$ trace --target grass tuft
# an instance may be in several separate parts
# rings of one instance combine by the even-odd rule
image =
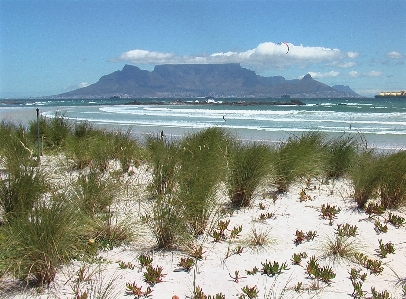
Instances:
[[[229,195],[234,206],[239,207],[248,207],[251,203],[254,192],[264,178],[270,171],[270,150],[268,146],[254,143],[250,145],[246,144],[236,144],[230,148],[230,153],[229,172],[228,181]]]

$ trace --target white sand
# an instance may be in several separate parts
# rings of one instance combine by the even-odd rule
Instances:
[[[265,187],[257,191],[252,207],[239,210],[230,215],[222,216],[223,220],[230,220],[229,228],[242,225],[243,230],[236,240],[228,240],[216,243],[211,236],[206,235],[196,240],[196,246],[202,244],[204,253],[203,258],[189,272],[181,271],[178,265],[182,257],[188,257],[187,251],[174,251],[154,250],[153,238],[144,226],[134,226],[138,236],[131,244],[100,253],[104,262],[86,265],[88,280],[79,284],[75,283],[78,269],[86,264],[82,262],[74,262],[58,271],[55,282],[49,288],[38,294],[33,290],[14,290],[0,295],[16,298],[73,298],[75,287],[83,291],[87,290],[91,298],[97,298],[102,291],[109,291],[107,298],[135,298],[126,294],[126,283],[134,283],[145,291],[149,285],[142,279],[144,270],[140,269],[137,257],[142,253],[150,253],[153,257],[153,265],[163,267],[164,276],[163,281],[153,286],[151,298],[171,298],[175,295],[181,298],[191,298],[195,286],[199,286],[207,296],[222,293],[227,298],[240,298],[243,286],[256,287],[259,292],[257,298],[350,298],[353,290],[348,271],[352,268],[362,269],[362,273],[368,274],[362,288],[369,297],[372,286],[378,291],[388,290],[393,298],[402,298],[403,291],[399,279],[406,279],[406,227],[396,228],[388,223],[388,232],[379,234],[374,229],[374,222],[362,211],[357,210],[355,202],[351,198],[352,189],[348,181],[342,180],[327,185],[314,180],[305,191],[313,200],[300,202],[299,197],[300,191],[307,186],[303,181],[292,185],[287,194],[279,195],[275,203],[271,197],[262,198],[263,192],[273,190]],[[335,238],[335,230],[338,224],[346,224],[358,226],[358,235],[353,238],[358,251],[363,253],[374,259],[382,260],[384,269],[380,275],[374,275],[360,265],[344,259],[333,260],[327,257],[325,246],[329,239]],[[145,189],[151,177],[145,165],[135,169],[135,175],[127,177],[128,187],[113,209],[121,216],[139,223],[141,213],[149,208]],[[330,285],[319,282],[319,289],[313,290],[317,282],[306,274],[306,265],[312,255],[318,258],[320,265],[330,265],[336,274]],[[262,263],[271,262],[287,263],[289,269],[273,277],[261,275]],[[341,211],[330,227],[328,220],[320,218],[320,207],[326,203],[340,207]],[[317,237],[313,240],[296,246],[293,242],[296,230],[309,231],[317,231]],[[397,251],[382,259],[377,255],[378,239],[382,239],[384,243],[392,242]],[[267,234],[269,244],[256,247],[249,246],[248,241],[253,234],[253,230]],[[302,265],[293,265],[291,260],[293,253],[306,252],[308,257],[302,261]],[[136,269],[120,269],[118,262],[132,263]],[[233,251],[239,245],[243,247],[242,253],[226,257],[229,250]],[[259,221],[260,213],[275,213],[271,219]],[[245,270],[252,270],[255,266],[260,270],[256,275],[247,275]],[[299,282],[303,282],[302,291],[298,293],[293,288]],[[405,211],[391,211],[405,218]],[[240,280],[235,281],[235,271],[239,271]],[[222,202],[228,200],[224,194],[220,192]],[[259,202],[265,206],[265,210],[259,209]],[[16,286],[10,280],[7,287]],[[53,171],[54,175],[61,177],[61,173]]]

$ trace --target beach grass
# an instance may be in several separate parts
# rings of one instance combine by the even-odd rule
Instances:
[[[147,139],[146,145],[148,152],[148,160],[152,167],[153,181],[149,187],[152,196],[155,197],[173,193],[176,185],[176,179],[178,168],[177,151],[178,153],[178,144],[174,141],[170,142],[157,136],[149,136]]]
[[[376,197],[376,191],[379,175],[377,171],[377,166],[380,156],[371,150],[367,150],[359,153],[356,158],[354,164],[351,168],[349,172],[349,176],[353,185],[354,191],[354,198],[359,208],[364,208],[368,200]]]
[[[118,195],[119,189],[120,187],[118,182],[96,169],[90,169],[87,173],[83,173],[78,176],[77,180],[74,184],[75,196],[75,200],[78,206],[82,211],[84,213],[90,217],[94,217],[101,213],[107,212],[114,200]]]
[[[272,151],[270,147],[266,145],[257,143],[249,144],[234,143],[230,150],[228,167],[229,171],[227,182],[229,196],[233,205],[238,208],[250,206],[254,192],[271,171],[271,167]]]
[[[34,281],[39,285],[48,285],[54,280],[59,268],[74,259],[80,259],[129,243],[136,232],[131,220],[118,220],[112,207],[120,197],[121,179],[130,177],[130,166],[148,165],[151,176],[148,187],[148,196],[137,200],[144,205],[143,209],[132,213],[135,220],[142,220],[155,239],[154,247],[169,249],[185,248],[201,237],[211,236],[225,204],[216,198],[221,187],[226,189],[225,196],[234,207],[240,207],[244,218],[244,208],[251,208],[255,192],[261,187],[272,189],[275,185],[278,192],[287,192],[295,181],[328,178],[338,179],[344,177],[352,183],[353,199],[359,208],[364,208],[369,200],[378,198],[383,208],[396,209],[405,205],[405,191],[406,156],[405,151],[383,154],[360,148],[357,140],[345,135],[329,141],[322,133],[311,131],[298,136],[293,136],[275,148],[263,144],[242,142],[223,129],[209,128],[196,133],[188,134],[179,140],[168,141],[164,136],[148,136],[144,147],[130,137],[130,132],[111,132],[97,129],[86,123],[70,124],[59,115],[56,120],[42,123],[44,145],[44,152],[48,154],[59,154],[74,162],[74,169],[69,169],[77,180],[72,184],[65,184],[67,189],[54,188],[42,171],[45,166],[35,159],[36,144],[34,137],[21,126],[3,122],[0,127],[0,138],[4,145],[0,150],[2,168],[0,196],[1,204],[0,247],[0,275],[7,274],[24,281]],[[323,249],[324,257],[334,261],[345,260],[351,261],[358,249],[357,244],[352,237],[335,236],[327,241]],[[268,232],[259,228],[251,230],[251,237],[247,242],[250,246],[257,247],[265,246],[271,242]],[[111,171],[112,160],[119,163],[122,172]],[[277,216],[280,222],[290,211],[285,211]]]
[[[227,173],[225,156],[230,143],[230,137],[225,130],[217,128],[210,128],[200,132],[191,134],[185,137],[181,142],[178,154],[179,159],[178,188],[176,197],[179,204],[178,208],[184,217],[190,230],[193,235],[200,235],[204,233],[209,223],[209,219],[218,207],[215,196],[216,192],[216,188],[225,177]]]
[[[309,131],[297,136],[292,136],[278,148],[274,162],[277,190],[281,193],[287,191],[290,185],[299,178],[313,178],[317,176],[323,175],[325,164],[325,151],[323,150],[325,141],[324,142],[325,137],[321,132],[315,131]]]
[[[344,135],[332,139],[325,142],[324,151],[325,149],[325,167],[326,177],[329,178],[336,179],[345,176],[348,172],[356,156],[359,146],[359,142],[354,136],[348,135],[342,134]]]
[[[30,211],[28,216],[24,215],[17,216],[5,226],[1,227],[1,234],[3,239],[0,245],[2,254],[0,264],[1,272],[6,272],[11,274],[15,277],[28,282],[32,281],[39,285],[48,285],[54,280],[57,270],[61,265],[70,261],[73,257],[78,256],[83,247],[83,243],[80,238],[85,231],[85,227],[82,216],[75,207],[59,199],[53,201],[49,204],[38,204]]]
[[[406,153],[405,151],[386,155],[379,161],[377,173],[379,173],[378,185],[381,204],[381,206],[387,209],[391,209],[398,208],[406,204]]]
[[[32,158],[34,153],[33,144],[27,134],[26,130],[23,126],[15,124],[11,122],[7,121],[2,121],[0,124],[0,161],[9,171],[14,173],[18,172],[21,164],[26,165],[35,165],[35,164]]]
[[[67,138],[71,132],[72,127],[72,123],[68,120],[64,118],[63,114],[58,112],[51,118],[39,117],[39,124],[35,121],[31,121],[29,124],[28,132],[27,132],[33,143],[36,144],[38,140],[38,125],[43,150],[56,150],[61,147],[64,146]]]

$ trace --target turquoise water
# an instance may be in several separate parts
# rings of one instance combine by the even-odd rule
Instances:
[[[246,140],[257,140],[275,142],[284,140],[290,135],[312,130],[317,130],[325,133],[329,136],[338,136],[344,134],[354,134],[365,139],[369,146],[381,149],[406,149],[406,99],[359,99],[349,98],[347,99],[301,99],[307,105],[299,106],[274,105],[242,106],[221,105],[217,104],[207,105],[190,104],[182,105],[169,105],[169,100],[156,100],[165,102],[159,105],[123,105],[127,100],[120,100],[114,104],[109,100],[48,100],[44,101],[32,100],[22,100],[10,102],[0,101],[0,110],[8,109],[14,112],[39,108],[42,114],[47,117],[53,117],[57,111],[69,119],[81,121],[86,120],[101,126],[113,129],[131,129],[134,135],[139,136],[150,133],[156,134],[162,130],[168,137],[176,137],[181,136],[186,132],[191,132],[214,126],[225,128],[236,134],[240,138]],[[235,102],[239,99],[217,100]]]

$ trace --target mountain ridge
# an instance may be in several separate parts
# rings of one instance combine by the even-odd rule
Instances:
[[[263,98],[267,97],[276,98],[286,95],[296,98],[315,98],[330,97],[334,98],[347,97],[361,97],[347,86],[331,87],[315,80],[308,74],[301,79],[286,80],[283,76],[265,77],[261,76],[237,63],[231,64],[169,64],[157,65],[152,71],[142,70],[135,66],[126,64],[122,69],[101,77],[97,82],[88,86],[55,96],[59,98],[109,98],[113,97],[126,98],[171,98],[180,97],[189,98],[210,96],[211,97],[242,97],[247,98],[254,97]]]

